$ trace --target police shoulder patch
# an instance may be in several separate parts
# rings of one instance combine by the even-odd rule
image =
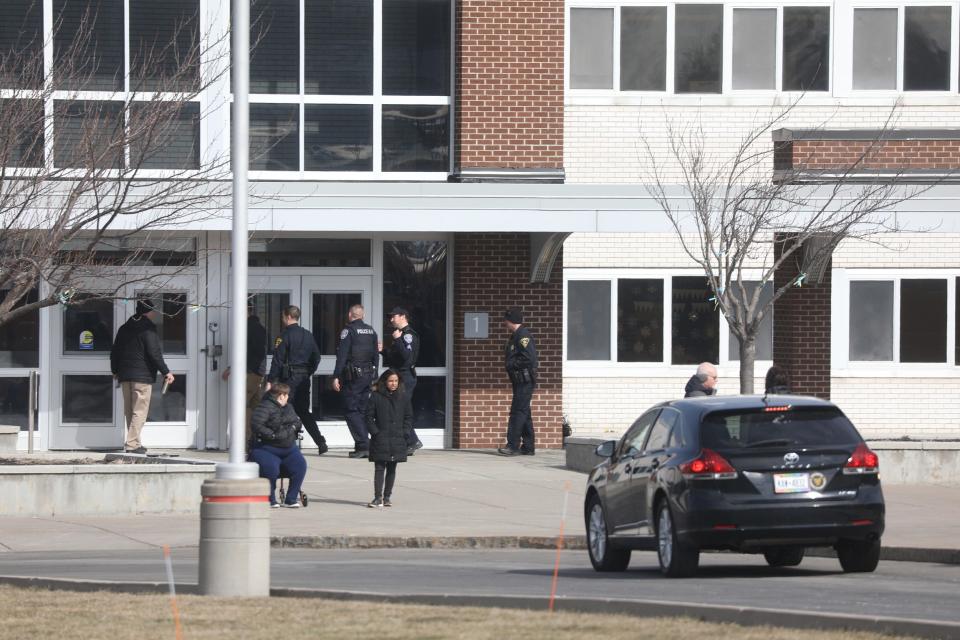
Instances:
[[[407,344],[412,344],[413,340],[413,336],[410,334],[404,334],[403,339]]]
[[[349,334],[349,330],[347,329],[343,329],[340,334],[340,339],[342,340],[346,338]]]
[[[520,339],[520,343],[523,348],[525,348],[529,345],[530,341],[530,337],[524,337]]]
[[[282,342],[282,337],[278,336],[275,340],[274,349],[278,348]]]

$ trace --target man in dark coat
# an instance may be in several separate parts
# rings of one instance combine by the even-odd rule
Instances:
[[[418,333],[410,326],[408,312],[403,307],[395,307],[388,315],[390,321],[394,328],[392,335],[393,341],[387,349],[383,349],[383,345],[378,345],[383,356],[383,361],[385,366],[394,370],[399,374],[405,395],[412,408],[413,393],[417,383],[417,377],[415,368],[420,348],[420,339]],[[414,429],[412,427],[407,433],[407,454],[412,456],[415,451],[423,446]]]
[[[696,372],[688,381],[685,387],[685,398],[712,396],[716,394],[716,387],[718,378],[716,366],[711,363],[705,362],[699,365]]]
[[[377,374],[378,339],[375,330],[369,325],[363,322],[364,310],[362,305],[357,304],[350,307],[348,314],[348,323],[339,336],[333,383],[334,390],[343,393],[344,397],[346,422],[355,443],[353,451],[348,455],[352,458],[366,458],[369,446],[369,439],[365,422],[365,412],[370,393],[370,387]]]
[[[501,455],[535,455],[535,437],[530,405],[536,385],[538,362],[536,344],[532,334],[524,324],[521,309],[514,307],[505,312],[503,323],[510,335],[505,346],[505,368],[512,385],[512,399],[507,434],[507,446],[497,449]]]
[[[397,464],[407,460],[407,434],[412,428],[412,408],[406,398],[398,372],[390,369],[382,375],[370,397],[366,407],[365,416],[366,427],[370,436],[369,459],[375,463],[374,489],[375,499],[367,505],[372,508],[392,506],[391,497],[395,481]]]
[[[248,308],[247,337],[246,387],[246,439],[248,452],[252,443],[251,420],[251,415],[260,403],[263,395],[263,386],[265,374],[265,365],[267,350],[267,332],[260,320],[254,313],[254,308],[251,304]],[[233,367],[228,365],[221,376],[224,381],[228,380]]]
[[[147,300],[139,300],[136,304],[135,314],[118,329],[110,354],[111,372],[120,385],[123,398],[125,419],[127,430],[124,447],[126,452],[137,453],[147,453],[141,442],[141,433],[147,418],[153,386],[156,381],[158,372],[163,375],[165,384],[172,384],[175,378],[164,361],[156,326],[153,321],[157,313]]]
[[[319,429],[310,409],[310,390],[312,377],[320,361],[320,353],[313,335],[298,324],[301,314],[298,306],[290,305],[283,310],[281,318],[285,328],[275,342],[273,358],[268,376],[267,391],[274,382],[283,382],[291,388],[290,403],[318,448],[318,455],[328,452],[326,441]]]

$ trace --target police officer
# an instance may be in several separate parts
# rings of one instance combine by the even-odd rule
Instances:
[[[418,334],[409,324],[409,315],[405,308],[397,306],[387,315],[394,329],[392,335],[393,341],[385,351],[382,344],[378,345],[383,357],[384,366],[393,369],[398,372],[412,413],[412,399],[417,380],[415,367],[420,349],[420,339]],[[407,455],[412,455],[415,451],[423,446],[413,428],[406,433]]]
[[[370,386],[377,374],[378,337],[374,329],[363,322],[364,310],[362,305],[357,304],[350,307],[348,314],[348,325],[340,332],[337,350],[337,358],[334,370],[333,388],[339,392],[343,390],[347,424],[355,443],[354,450],[348,455],[352,458],[367,458],[369,446],[369,436],[366,429],[365,412],[370,393]]]
[[[289,400],[298,416],[318,448],[318,456],[328,452],[327,443],[320,431],[310,409],[310,391],[312,376],[320,361],[320,353],[313,335],[299,325],[301,314],[299,307],[292,305],[283,309],[282,322],[285,328],[275,342],[273,358],[266,388],[268,392],[272,383],[279,382],[287,384],[291,388]]]
[[[497,450],[503,455],[535,455],[535,439],[530,404],[536,384],[538,362],[535,342],[531,333],[523,324],[523,317],[520,308],[514,307],[507,310],[504,315],[503,324],[510,334],[505,347],[505,367],[512,384],[513,392],[507,434],[507,446]]]

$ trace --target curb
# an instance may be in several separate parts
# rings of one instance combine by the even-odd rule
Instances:
[[[850,630],[928,638],[960,638],[960,623],[920,619],[900,619],[884,617],[700,604],[666,601],[575,598],[556,597],[554,610],[583,613],[632,615],[639,617],[683,617],[715,623],[734,623],[746,626],[766,626],[797,629]],[[549,598],[540,596],[448,595],[411,594],[401,595],[364,592],[282,588],[271,588],[271,597],[300,598],[322,598],[340,600],[383,602],[440,606],[463,606],[547,611]],[[0,583],[14,586],[86,592],[105,591],[116,593],[167,594],[169,587],[164,583],[135,583],[0,576]],[[178,593],[197,594],[197,584],[177,584]]]
[[[343,536],[271,536],[271,547],[276,548],[325,549],[392,549],[396,548],[425,549],[557,549],[557,541],[556,537],[536,536],[397,536]],[[564,538],[562,548],[566,550],[586,550],[586,536],[570,536]]]
[[[342,535],[338,536],[275,536],[271,538],[271,547],[293,549],[446,549],[546,549],[555,550],[558,546],[556,537],[536,536],[357,536]],[[881,547],[881,561],[901,561],[960,565],[960,550],[953,549],[901,547]],[[566,536],[561,549],[581,551],[586,550],[586,536]],[[831,548],[809,548],[806,553],[809,557],[837,557]]]

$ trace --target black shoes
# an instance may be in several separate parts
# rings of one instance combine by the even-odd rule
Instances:
[[[148,453],[146,448],[141,446],[135,449],[125,449],[125,453],[140,454],[144,454]]]
[[[368,450],[356,450],[348,453],[348,458],[368,458]]]
[[[535,455],[535,451],[521,448],[519,451],[520,455],[527,455],[531,456]]]
[[[385,497],[382,502],[382,506],[386,508],[392,507],[392,503],[389,497]]]
[[[508,456],[512,456],[519,455],[519,451],[510,447],[502,447],[497,450],[500,455]]]
[[[382,508],[384,505],[384,501],[380,498],[375,498],[374,500],[367,504],[367,508]]]
[[[318,455],[322,455],[328,452],[328,447],[325,439],[321,438],[321,440],[318,446]]]

